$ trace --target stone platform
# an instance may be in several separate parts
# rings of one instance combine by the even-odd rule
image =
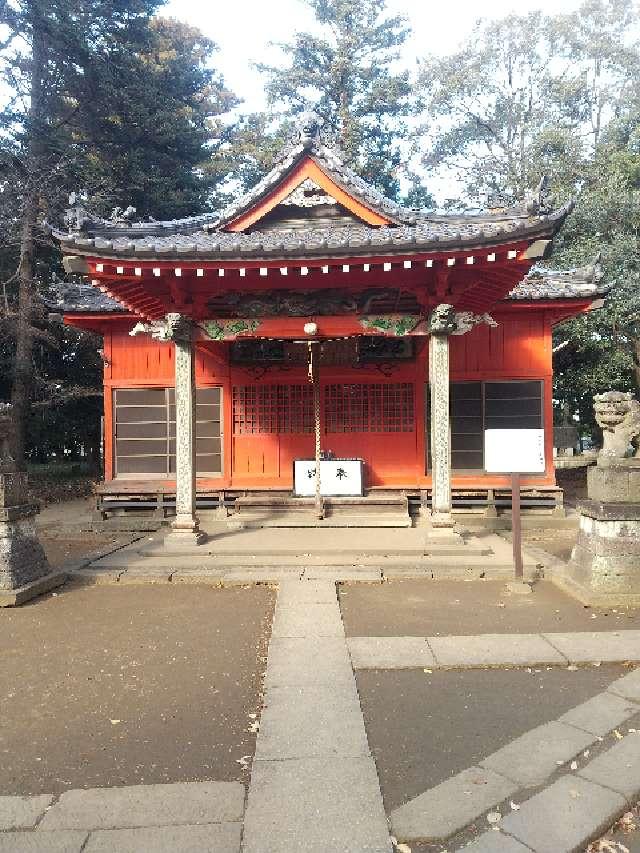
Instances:
[[[511,545],[499,536],[490,533],[446,538],[431,536],[429,531],[418,528],[405,529],[335,528],[330,529],[304,528],[281,529],[275,528],[228,530],[224,522],[202,524],[208,536],[206,543],[187,550],[173,551],[170,543],[161,532],[93,562],[80,575],[86,580],[102,578],[101,582],[143,582],[143,578],[155,578],[155,582],[183,582],[200,578],[202,582],[276,582],[286,576],[315,576],[343,580],[380,581],[385,578],[511,579],[513,575]],[[530,558],[525,560],[525,577],[532,578],[539,574],[539,563]]]
[[[560,578],[562,584],[585,603],[598,606],[640,605],[640,458],[602,458],[588,473],[588,487],[589,499],[578,504],[579,526],[577,542],[566,570]]]

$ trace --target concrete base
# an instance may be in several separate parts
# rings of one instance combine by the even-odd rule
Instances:
[[[197,529],[191,530],[181,530],[173,529],[163,538],[161,549],[164,553],[188,553],[192,548],[203,545],[207,540],[207,535],[202,531]]]
[[[602,605],[630,605],[640,602],[640,503],[605,502],[590,500],[579,505],[580,514],[578,539],[566,568],[557,579],[584,603]]]
[[[0,508],[0,595],[4,592],[10,593],[14,590],[35,582],[49,574],[50,570],[43,548],[39,541],[35,525],[35,508],[30,505]]]
[[[51,572],[51,573],[21,587],[11,590],[0,590],[0,607],[7,607],[18,606],[38,596],[46,593],[62,585],[66,582],[68,576],[66,572]]]

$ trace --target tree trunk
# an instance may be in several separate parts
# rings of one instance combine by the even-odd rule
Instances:
[[[635,338],[632,342],[634,352],[633,373],[635,383],[637,392],[640,392],[640,338]]]
[[[34,294],[34,263],[35,245],[34,234],[36,223],[38,201],[35,190],[29,190],[23,213],[18,274],[19,282],[19,300],[16,333],[16,346],[12,394],[14,434],[14,458],[19,465],[23,464],[25,457],[26,432],[31,403],[33,379],[33,340],[32,321]]]
[[[18,270],[19,292],[16,332],[16,348],[12,392],[14,436],[14,457],[19,465],[24,464],[27,425],[29,416],[33,390],[33,330],[32,325],[36,286],[34,276],[35,250],[35,235],[40,198],[38,178],[45,126],[43,111],[43,79],[45,72],[45,37],[40,10],[36,2],[31,8],[32,54],[30,66],[31,81],[30,88],[30,104],[27,124],[26,161],[26,190],[21,225],[20,256]]]

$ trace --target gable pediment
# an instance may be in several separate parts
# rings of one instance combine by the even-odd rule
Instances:
[[[272,222],[278,218],[285,222],[289,218],[304,220],[299,215],[287,216],[287,211],[310,211],[308,218],[311,223],[318,221],[319,217],[317,211],[322,210],[330,217],[372,226],[390,225],[391,220],[373,209],[338,184],[320,165],[312,156],[306,154],[288,175],[284,175],[281,180],[272,185],[254,201],[252,205],[226,224],[224,230],[235,232],[253,230],[260,230],[260,222],[273,212],[275,208],[279,208],[278,216],[272,217],[268,227],[273,227]]]

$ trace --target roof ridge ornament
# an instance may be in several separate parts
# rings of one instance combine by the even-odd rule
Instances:
[[[302,145],[305,150],[311,150],[317,145],[322,145],[321,130],[325,123],[323,118],[317,113],[311,109],[306,109],[296,117],[297,141]]]
[[[64,221],[68,228],[70,233],[86,230],[86,226],[90,223],[91,219],[88,211],[85,205],[88,200],[88,194],[86,190],[79,190],[70,192],[68,199],[69,206],[65,212]]]
[[[525,195],[524,206],[527,213],[533,215],[542,215],[552,212],[555,198],[550,192],[550,183],[547,175],[543,173],[537,186],[534,190],[529,190],[525,191]]]
[[[110,215],[110,222],[113,224],[130,225],[137,211],[134,206],[129,205],[126,209],[119,206],[113,208]]]

